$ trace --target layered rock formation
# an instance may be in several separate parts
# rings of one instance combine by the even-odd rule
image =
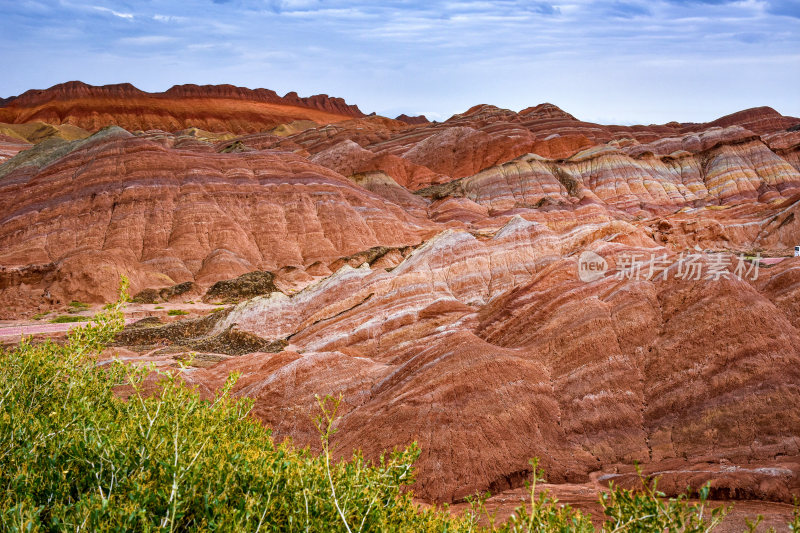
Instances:
[[[11,158],[18,153],[31,147],[31,143],[6,135],[0,134],[0,164]]]
[[[210,131],[225,131],[237,133],[262,131],[296,120],[308,120],[318,124],[334,122],[364,115],[356,107],[345,103],[342,99],[319,95],[303,98],[292,92],[280,97],[273,91],[265,89],[252,90],[230,85],[205,86],[189,85],[175,86],[162,93],[146,93],[129,84],[92,86],[79,82],[68,82],[43,90],[32,90],[4,103],[0,109],[0,121],[16,124],[37,121],[53,124],[68,124],[92,131],[113,124],[129,130],[158,129],[172,131],[195,126]]]
[[[188,280],[206,284],[255,270],[270,270],[290,265],[304,268],[317,263],[326,264],[343,255],[381,244],[400,245],[416,244],[430,232],[430,225],[334,173],[288,152],[221,153],[177,148],[150,136],[138,137],[118,128],[110,128],[86,140],[50,147],[43,144],[0,167],[0,228],[0,262],[3,266],[3,304],[19,307],[19,279],[31,290],[30,297],[71,298],[92,301],[113,297],[120,273],[131,275],[134,292],[153,285],[167,286]]]
[[[313,129],[288,138],[299,143],[312,154],[331,149],[335,144],[350,140],[374,154],[395,156],[432,171],[427,177],[417,172],[419,179],[408,181],[408,171],[395,163],[388,164],[378,160],[365,165],[366,154],[354,152],[349,158],[339,157],[332,169],[358,172],[383,170],[399,183],[414,190],[468,176],[531,152],[555,161],[575,159],[594,161],[613,167],[622,164],[600,156],[602,146],[607,153],[617,151],[641,160],[651,153],[658,154],[659,158],[680,160],[687,152],[703,157],[702,153],[723,145],[741,144],[748,139],[773,144],[783,159],[796,167],[799,148],[795,132],[785,131],[792,124],[800,124],[800,119],[777,115],[771,108],[759,108],[726,117],[718,122],[726,127],[672,123],[661,126],[603,126],[579,121],[551,104],[543,104],[517,113],[486,105],[476,106],[443,122],[397,130],[394,126],[373,122],[368,126]],[[674,169],[663,168],[649,169],[645,173],[671,174],[665,179],[675,182],[677,174],[682,174],[681,161],[671,164]],[[761,138],[754,132],[745,128],[749,123],[764,134],[763,125],[775,124],[775,128]],[[632,166],[640,166],[641,161],[635,161]]]
[[[800,260],[789,256],[800,240],[800,121],[763,107],[736,113],[709,124],[607,126],[582,122],[549,103],[515,112],[481,104],[442,123],[368,116],[336,100],[221,87],[184,86],[153,96],[129,86],[96,88],[70,83],[49,92],[28,92],[0,108],[0,121],[36,119],[94,129],[109,121],[138,131],[112,127],[73,141],[61,135],[0,137],[0,203],[0,307],[8,318],[62,306],[71,299],[98,302],[113,298],[120,274],[128,275],[141,301],[162,302],[187,293],[206,302],[239,302],[200,320],[132,330],[121,337],[164,363],[167,352],[200,351],[203,365],[183,377],[209,396],[235,371],[242,374],[234,393],[255,399],[254,414],[283,436],[314,447],[320,441],[311,422],[316,395],[344,395],[335,443],[341,457],[358,447],[372,460],[385,450],[417,441],[422,448],[416,494],[431,501],[458,501],[477,491],[515,489],[529,474],[528,458],[538,455],[551,483],[630,482],[633,462],[665,477],[661,488],[674,493],[710,480],[716,496],[785,501],[800,493],[800,370]],[[609,269],[590,279],[582,276],[586,256]]]

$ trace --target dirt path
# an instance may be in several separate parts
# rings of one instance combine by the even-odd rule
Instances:
[[[205,315],[221,307],[215,304],[170,302],[162,304],[144,304],[130,303],[126,304],[123,310],[126,325],[146,317],[155,316],[166,322]],[[53,324],[48,321],[62,313],[72,313],[67,309],[59,311],[54,311],[39,322],[25,319],[0,321],[0,339],[8,342],[19,338],[23,335],[52,335],[63,334],[75,327],[83,325],[88,322],[57,323]],[[72,316],[80,316],[88,319],[102,310],[102,306],[96,305],[91,308]],[[185,311],[188,315],[172,316],[167,315],[171,311]]]
[[[46,334],[63,333],[74,327],[87,323],[85,322],[78,322],[74,323],[54,324],[31,324],[4,326],[0,326],[0,338],[16,337],[18,338],[22,336]]]
[[[87,324],[89,322],[75,322],[73,323],[64,323],[52,324],[48,323],[40,324],[35,323],[23,324],[0,325],[0,338],[6,339],[11,338],[18,338],[22,336],[64,333],[75,327]],[[134,319],[126,319],[126,325],[134,321]]]

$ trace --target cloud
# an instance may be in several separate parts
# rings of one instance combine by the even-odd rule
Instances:
[[[106,13],[109,13],[117,17],[128,20],[134,20],[134,15],[130,13],[120,12],[106,7],[98,6],[92,6],[95,10]]]
[[[476,13],[496,15],[499,16],[535,14],[553,15],[560,13],[560,8],[550,2],[536,1],[492,0],[494,1],[479,1],[457,2],[448,1],[442,2],[432,2],[426,5],[430,8],[432,12],[438,12],[445,16],[449,14],[464,13]]]
[[[269,5],[274,12],[279,13],[286,11],[314,11],[324,9],[327,7],[318,0],[269,0]],[[329,6],[341,5],[343,7],[347,7],[349,3],[343,2],[331,2]]]
[[[532,2],[523,4],[522,9],[530,13],[534,13],[546,15],[554,15],[560,13],[560,9],[556,6],[552,4],[545,2]]]
[[[164,23],[176,23],[183,22],[187,20],[185,17],[171,15],[155,14],[152,16],[153,20]]]
[[[142,35],[144,36],[128,37],[117,39],[117,43],[124,46],[151,46],[164,44],[173,42],[177,39],[174,37],[159,35]]]
[[[371,15],[356,8],[326,8],[328,9],[310,10],[300,10],[284,11],[280,13],[284,16],[306,18],[344,18],[348,19],[361,18],[371,18]]]

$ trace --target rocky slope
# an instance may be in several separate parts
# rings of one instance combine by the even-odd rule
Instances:
[[[210,396],[234,370],[242,374],[235,393],[255,399],[254,413],[278,435],[315,447],[318,439],[310,419],[317,394],[344,396],[335,444],[341,456],[358,447],[374,459],[384,450],[418,441],[422,449],[416,493],[427,500],[458,501],[477,491],[514,491],[529,474],[528,458],[539,456],[551,482],[577,484],[632,483],[633,462],[663,476],[662,488],[672,493],[711,480],[715,497],[789,501],[800,492],[800,305],[800,259],[789,256],[800,241],[800,120],[758,107],[709,123],[622,127],[584,123],[549,103],[515,112],[481,104],[442,123],[360,116],[354,109],[327,99],[275,101],[270,92],[185,87],[150,96],[130,86],[93,88],[75,85],[45,94],[27,93],[0,108],[0,114],[28,109],[31,117],[60,123],[49,114],[77,98],[100,103],[96,116],[145,132],[108,127],[87,138],[0,136],[0,204],[0,306],[7,319],[62,307],[72,299],[99,303],[113,297],[120,274],[128,275],[141,302],[181,299],[239,303],[194,321],[141,324],[120,336],[130,358],[167,364],[191,350],[203,363],[183,378]],[[292,109],[278,127],[264,116],[242,123],[235,115],[205,115],[207,122],[175,120],[199,99],[250,109]],[[586,257],[608,269],[587,279]],[[151,111],[135,111],[146,100]]]
[[[0,251],[2,299],[8,309],[18,308],[26,296],[56,301],[109,299],[114,294],[119,275],[127,272],[132,278],[134,292],[153,285],[166,286],[189,280],[207,284],[254,270],[270,270],[288,266],[307,268],[319,263],[318,271],[329,273],[324,265],[341,256],[377,245],[415,245],[431,232],[432,223],[415,217],[339,175],[288,152],[218,153],[183,144],[171,136],[135,136],[115,126],[83,141],[57,144],[44,143],[0,167]]]

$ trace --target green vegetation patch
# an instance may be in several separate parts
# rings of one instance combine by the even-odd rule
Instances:
[[[190,314],[186,311],[177,309],[170,309],[167,314],[170,316],[181,316]]]
[[[88,310],[90,306],[86,303],[78,301],[71,301],[68,305],[70,312],[78,312]]]
[[[64,323],[85,322],[91,320],[90,317],[74,315],[60,315],[50,320],[50,323]]]

